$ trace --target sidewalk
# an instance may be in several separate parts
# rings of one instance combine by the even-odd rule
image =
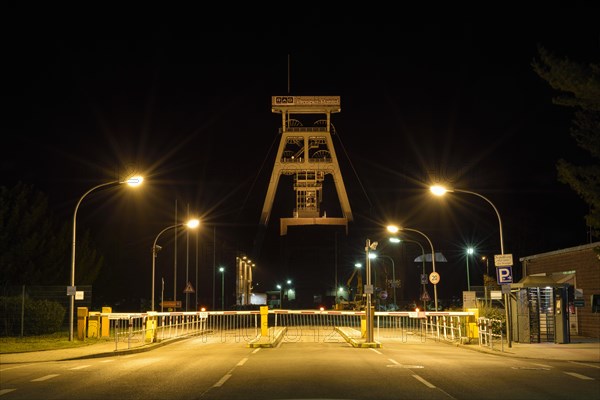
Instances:
[[[528,344],[512,342],[510,347],[505,343],[503,350],[498,344],[493,350],[486,346],[481,346],[477,343],[461,344],[459,346],[466,349],[510,357],[543,359],[548,360],[559,360],[600,363],[600,340],[596,338],[577,337],[571,337],[571,342],[567,344],[543,343]],[[4,366],[7,364],[41,362],[80,359],[103,357],[111,357],[147,351],[171,343],[177,339],[173,339],[130,349],[120,349],[115,352],[115,344],[111,342],[103,342],[75,348],[29,352],[0,354],[0,365]],[[380,347],[385,348],[385,342]],[[255,345],[250,347],[259,347]]]

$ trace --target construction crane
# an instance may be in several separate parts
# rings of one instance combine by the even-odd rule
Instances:
[[[353,300],[341,300],[335,305],[336,310],[362,310],[365,308],[363,292],[363,286],[362,273],[359,267],[356,267],[350,277],[347,281],[346,285],[349,289],[349,293],[352,293],[351,286],[352,288],[352,282],[356,275],[357,278],[357,287],[355,295]]]

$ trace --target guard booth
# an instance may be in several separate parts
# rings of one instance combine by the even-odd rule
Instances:
[[[558,283],[550,276],[527,276],[517,283],[511,285],[511,304],[513,327],[513,341],[521,343],[540,343],[544,342],[563,343],[570,343],[568,299],[569,283]]]

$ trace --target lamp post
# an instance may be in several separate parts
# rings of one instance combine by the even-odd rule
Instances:
[[[371,307],[371,295],[373,292],[373,287],[371,281],[371,259],[369,255],[370,250],[375,250],[379,242],[373,241],[372,243],[370,239],[366,239],[365,254],[366,252],[366,283],[365,287],[366,299],[366,343],[373,343],[373,311]]]
[[[90,189],[82,195],[76,205],[73,216],[72,243],[71,275],[69,297],[70,295],[70,306],[69,329],[69,341],[73,341],[74,306],[76,288],[75,283],[76,245],[76,220],[78,209],[81,203],[86,196],[93,191],[102,187],[118,184],[123,184],[125,183],[133,187],[141,185],[143,181],[142,176],[134,176],[122,181],[112,181],[98,185]]]
[[[423,310],[426,310],[426,305],[427,301],[424,296],[426,292],[425,287],[427,283],[423,281],[423,277],[427,276],[426,275],[425,261],[425,254],[423,245],[417,241],[405,239],[400,239],[396,237],[389,237],[389,241],[393,243],[399,243],[402,241],[417,244],[420,248],[422,252],[421,260],[422,262],[422,276],[421,283],[423,287],[422,296],[421,300],[423,301]]]
[[[219,270],[221,273],[222,277],[221,282],[222,280],[221,295],[222,311],[224,311],[224,275],[225,269],[224,267],[220,267]]]
[[[283,298],[282,285],[278,284],[277,283],[277,287],[279,290],[280,298],[279,296],[280,304],[280,309],[282,309]]]
[[[430,275],[430,280],[434,287],[434,302],[435,310],[438,311],[437,285],[439,281],[439,276],[436,271],[435,266],[435,251],[432,243],[430,239],[427,235],[420,231],[415,229],[409,228],[400,227],[393,225],[389,225],[387,228],[389,232],[394,233],[394,234],[400,231],[409,231],[413,232],[418,233],[424,237],[428,242],[431,248],[432,262],[432,269],[433,271],[431,277]]]
[[[499,226],[500,246],[501,254],[504,255],[503,235],[502,226],[502,222],[499,211],[493,203],[487,198],[480,194],[470,191],[459,189],[448,189],[442,186],[438,185],[430,186],[430,191],[437,196],[441,196],[448,192],[457,192],[471,194],[477,196],[481,198],[491,205],[495,212],[498,220]],[[508,348],[512,347],[511,343],[512,339],[512,332],[511,334],[512,326],[509,310],[510,306],[510,299],[508,294],[505,294],[505,300],[506,306],[505,306],[507,329],[507,336]]]
[[[392,264],[392,278],[393,298],[394,306],[396,306],[396,289],[395,268],[395,264],[393,258],[389,256],[378,254],[372,253],[369,255],[373,257],[370,258],[377,258],[381,257],[386,258],[390,260]]]
[[[170,226],[165,228],[161,231],[158,234],[155,238],[152,248],[152,277],[151,284],[152,288],[151,299],[151,311],[155,311],[155,268],[157,253],[162,247],[157,245],[157,241],[162,234],[168,230],[182,226],[186,226],[189,228],[196,228],[199,224],[199,220],[195,219],[191,219],[186,223],[181,223]],[[164,289],[164,278],[163,280],[163,291]],[[164,301],[164,298],[161,299]]]
[[[467,250],[466,260],[466,264],[467,284],[467,288],[469,292],[470,290],[470,283],[469,264],[469,256],[473,254],[474,253],[474,249],[472,247],[468,247]]]

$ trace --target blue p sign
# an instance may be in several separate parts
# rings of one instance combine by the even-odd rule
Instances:
[[[498,267],[496,268],[497,276],[497,280],[498,284],[509,284],[513,282],[512,273],[512,267],[510,266],[505,266],[503,267]]]

